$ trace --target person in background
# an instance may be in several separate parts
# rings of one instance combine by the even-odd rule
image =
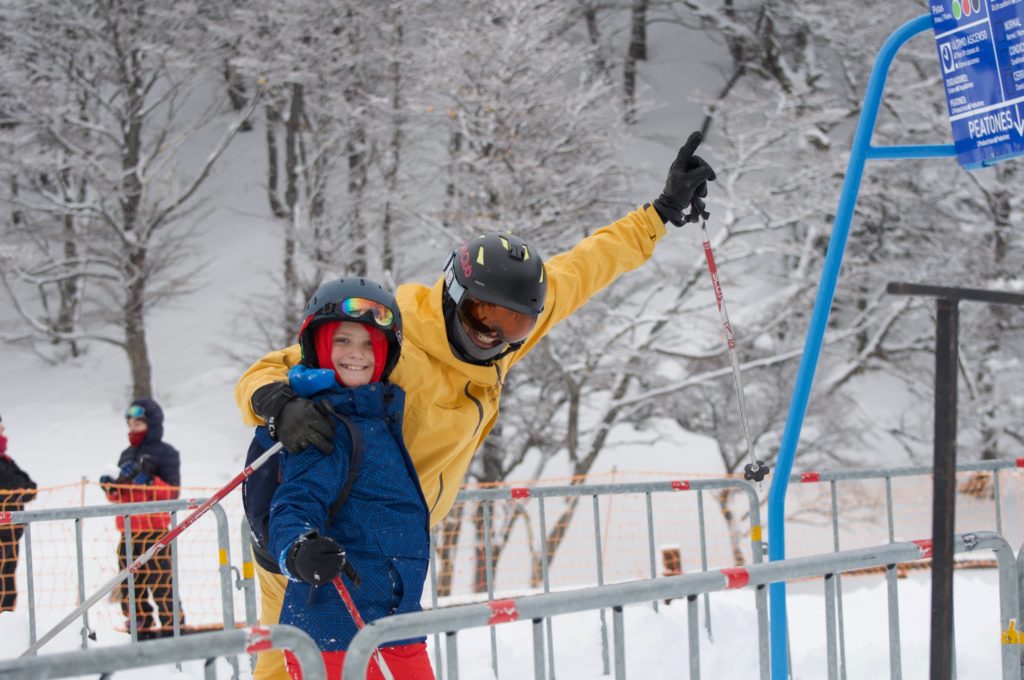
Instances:
[[[130,446],[122,452],[117,463],[118,476],[105,475],[100,478],[100,484],[110,501],[116,503],[134,503],[174,499],[178,497],[180,484],[180,454],[174,447],[163,441],[163,411],[152,399],[137,399],[130,404],[125,413]],[[157,553],[135,573],[135,590],[136,620],[139,639],[151,639],[173,632],[173,615],[171,545]],[[131,516],[131,561],[137,559],[163,537],[170,525],[169,512]],[[119,570],[123,570],[128,564],[129,555],[124,516],[118,516],[115,521],[122,534],[117,550]],[[131,626],[128,584],[125,580],[118,587],[117,594],[129,631]],[[179,623],[184,625],[184,613],[179,609]]]
[[[5,434],[5,427],[0,417],[0,512],[15,512],[24,510],[25,504],[35,499],[37,486],[28,474],[21,469],[7,453],[8,440]],[[0,612],[15,610],[17,597],[15,574],[19,556],[19,542],[24,530],[22,525],[0,524]]]

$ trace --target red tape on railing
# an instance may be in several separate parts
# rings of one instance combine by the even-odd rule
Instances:
[[[683,491],[690,490],[690,482],[685,480],[681,481],[671,481],[671,489],[678,491]]]
[[[739,567],[721,569],[720,572],[727,578],[727,589],[735,589],[745,587],[749,582],[749,573],[747,569]]]
[[[933,541],[930,539],[922,539],[913,541],[918,547],[921,554],[921,558],[929,558],[933,556]]]
[[[492,601],[487,603],[492,612],[488,620],[487,625],[493,625],[515,621],[519,619],[518,610],[514,599],[505,599]]]
[[[254,653],[268,650],[273,648],[273,644],[270,635],[269,629],[262,627],[252,627],[248,629],[246,653]]]
[[[511,499],[518,499],[527,498],[530,496],[530,492],[528,488],[523,487],[511,488]]]
[[[816,472],[806,472],[801,474],[801,483],[809,483],[820,482],[820,473]]]

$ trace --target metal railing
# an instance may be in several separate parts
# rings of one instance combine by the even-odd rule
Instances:
[[[257,595],[253,552],[250,540],[250,526],[244,513],[241,519],[241,549],[242,568],[240,574],[236,569],[236,577],[235,588],[243,591],[243,596],[245,612],[245,621],[247,626],[256,626],[258,622],[256,599]],[[255,671],[257,660],[257,655],[253,652],[250,656],[250,671]]]
[[[456,502],[483,502],[485,565],[485,574],[488,602],[495,599],[491,535],[491,505],[498,501],[525,501],[535,497],[538,505],[540,535],[544,545],[540,551],[543,592],[550,592],[545,499],[591,497],[593,506],[594,537],[597,585],[604,585],[604,570],[599,507],[599,497],[631,494],[645,496],[648,559],[650,579],[657,578],[654,520],[652,494],[694,491],[697,495],[699,542],[702,571],[708,568],[706,536],[703,506],[704,491],[732,489],[742,492],[748,500],[752,559],[755,564],[763,561],[759,502],[756,491],[749,482],[736,479],[701,479],[640,483],[519,487],[463,490],[457,495]],[[767,594],[759,590],[756,603],[759,622],[759,647],[762,663],[768,662]],[[606,613],[603,607],[600,611],[603,671],[606,675],[611,671]],[[546,624],[549,673],[554,676],[554,644],[552,627],[549,619]],[[491,628],[491,670],[498,676],[496,631]],[[443,680],[439,638],[435,637],[437,677]],[[710,605],[705,595],[705,623],[710,635],[711,629]],[[432,589],[436,607],[436,579],[432,578]],[[654,610],[658,610],[657,598],[651,598]],[[694,601],[691,615],[696,619],[697,609]]]
[[[29,645],[36,643],[37,633],[35,584],[33,572],[32,526],[37,522],[73,520],[75,531],[78,602],[84,601],[89,594],[85,589],[84,558],[82,532],[82,519],[124,516],[127,555],[131,555],[131,516],[171,512],[172,528],[177,522],[176,511],[195,509],[206,499],[178,499],[176,500],[117,504],[0,513],[0,524],[25,525],[24,534],[27,594],[29,607]],[[223,625],[226,630],[235,627],[230,558],[230,533],[225,512],[217,504],[211,508],[217,524],[218,548],[218,569],[220,580]],[[177,587],[178,551],[172,548],[171,553],[172,576],[171,587],[174,614],[173,635],[177,638],[180,634],[178,617],[180,602]],[[136,613],[135,578],[133,574],[128,577],[129,630],[133,643],[138,640]],[[88,611],[82,613],[81,648],[87,650],[91,631],[89,624]]]
[[[807,471],[791,475],[789,482],[805,484],[826,483],[830,484],[831,520],[834,552],[840,552],[840,540],[837,481],[885,480],[886,517],[889,543],[895,543],[895,524],[892,482],[894,478],[933,475],[934,466],[905,466],[892,468],[872,468],[823,472]],[[956,465],[956,472],[991,472],[993,480],[995,534],[1003,535],[1000,470],[1020,470],[1024,465],[1024,457],[1014,460],[1000,460],[960,463]],[[896,564],[886,564],[886,571],[890,640],[890,678],[897,679],[903,676],[898,623],[897,574]],[[841,578],[837,573],[836,580],[839,635],[840,678],[846,679],[846,664],[845,633]]]
[[[216,658],[227,656],[230,661],[240,654],[275,649],[288,649],[298,660],[305,680],[326,680],[322,655],[315,642],[305,632],[290,626],[268,626],[237,629],[191,635],[178,639],[153,640],[140,645],[123,645],[0,661],[0,679],[75,677],[90,674],[100,674],[104,679],[114,672],[156,665],[166,665],[199,659],[205,660],[204,668],[206,680],[216,680]]]
[[[250,541],[250,526],[244,514],[241,519],[241,548],[242,568],[240,573],[236,572],[235,588],[243,591],[243,595],[245,610],[245,620],[247,625],[251,626],[256,624],[258,618],[256,600],[256,584],[254,568],[254,560],[252,548]]]
[[[393,616],[377,620],[358,633],[350,645],[343,670],[343,680],[363,679],[372,652],[383,642],[431,634],[445,634],[448,678],[458,680],[457,631],[522,620],[532,621],[534,679],[548,679],[545,663],[543,623],[553,616],[605,608],[613,610],[614,677],[619,680],[626,678],[624,606],[666,598],[686,598],[691,607],[700,594],[752,586],[759,597],[768,584],[813,577],[824,577],[828,679],[840,678],[835,604],[838,598],[834,575],[842,572],[918,560],[932,556],[930,539],[890,544],[841,552],[690,574],[537,595]],[[995,552],[999,577],[1000,631],[1013,631],[1020,612],[1017,562],[1007,541],[991,531],[955,535],[954,551],[958,553],[988,550]],[[1021,645],[1007,643],[1005,632],[1001,653],[1002,680],[1021,680]],[[695,616],[689,617],[690,679],[700,678],[699,647],[694,643],[699,629]],[[770,670],[767,658],[760,656],[760,678],[767,678]],[[765,627],[759,616],[759,630]]]

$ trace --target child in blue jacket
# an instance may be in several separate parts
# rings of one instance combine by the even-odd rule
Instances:
[[[331,581],[341,575],[366,623],[391,614],[418,611],[429,560],[429,512],[401,433],[405,393],[387,380],[401,352],[401,318],[395,298],[378,284],[363,278],[346,278],[322,285],[307,304],[299,339],[304,361],[290,372],[290,388],[348,427],[335,427],[334,450],[326,456],[312,446],[284,454],[281,463],[282,479],[271,501],[268,548],[288,580],[279,623],[300,627],[319,643],[330,678],[339,678],[345,652],[358,629]],[[380,651],[396,680],[434,680],[424,638],[389,642]],[[272,421],[257,430],[256,441],[263,449],[272,445]],[[297,680],[302,677],[295,658],[286,654],[289,674]],[[372,661],[368,678],[383,677]]]

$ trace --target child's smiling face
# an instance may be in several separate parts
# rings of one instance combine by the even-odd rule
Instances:
[[[368,384],[372,378],[375,366],[375,359],[370,334],[362,323],[341,321],[332,338],[331,362],[346,387],[357,387]]]

